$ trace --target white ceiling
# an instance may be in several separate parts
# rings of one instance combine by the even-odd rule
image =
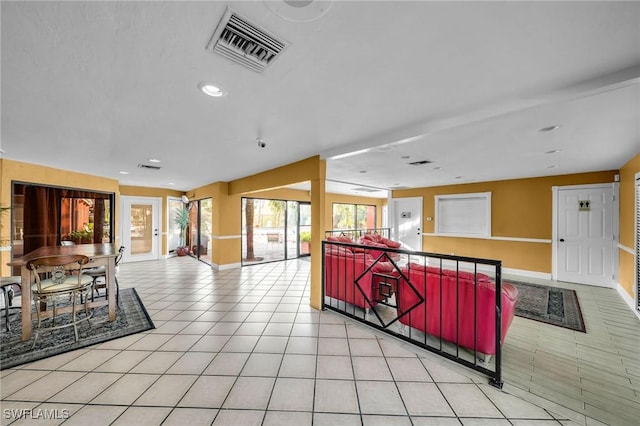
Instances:
[[[427,186],[616,169],[640,150],[640,2],[401,2],[366,1],[314,2],[306,8],[293,8],[279,2],[17,2],[1,1],[1,147],[6,158],[118,179],[123,184],[188,190],[211,182],[232,180],[319,154],[326,159],[329,180],[379,188]],[[283,54],[262,74],[255,73],[205,49],[227,6],[289,43]],[[216,82],[229,93],[223,98],[207,98],[196,87],[202,82]],[[149,158],[161,159],[159,172],[137,168]],[[346,185],[329,183],[339,191],[386,197],[386,190],[375,193],[355,192]],[[325,14],[305,23],[289,19],[290,12],[306,19],[321,11]],[[429,160],[431,164],[410,167],[407,162]],[[539,128],[557,125],[556,131],[540,132]],[[263,150],[257,146],[258,136],[268,144]]]

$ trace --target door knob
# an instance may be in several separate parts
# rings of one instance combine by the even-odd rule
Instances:
[[[562,242],[566,241],[562,238],[558,241]]]

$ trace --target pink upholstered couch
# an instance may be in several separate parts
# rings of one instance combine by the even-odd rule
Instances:
[[[359,249],[355,247],[349,247],[327,244],[325,248],[325,295],[365,309],[376,305],[380,297],[375,290],[372,281],[373,272],[386,273],[393,271],[393,266],[388,262],[377,262],[358,282],[362,292],[355,283],[356,279],[370,266],[376,261],[373,257],[362,252],[354,252],[350,248]],[[366,298],[372,303],[367,303]]]
[[[366,234],[360,238],[359,243],[366,246],[365,252],[369,254],[375,258],[378,258],[387,248],[397,249],[401,247],[401,243],[385,238],[378,234]],[[400,256],[398,253],[387,252],[388,256],[395,261],[399,260]],[[378,248],[382,250],[376,250],[375,248]],[[370,249],[369,247],[373,248],[375,249]]]
[[[475,334],[475,350],[486,355],[495,355],[495,284],[487,275],[479,273],[475,275],[476,284],[474,285],[474,274],[467,272],[450,270],[410,263],[402,271],[420,295],[427,300],[403,316],[420,299],[403,278],[399,279],[399,290],[397,294],[398,314],[401,323],[464,347],[473,350]],[[509,283],[502,282],[502,318],[501,341],[503,343],[514,316],[518,292],[517,288]],[[475,288],[475,317],[474,321],[474,286]],[[456,282],[458,291],[456,295]]]

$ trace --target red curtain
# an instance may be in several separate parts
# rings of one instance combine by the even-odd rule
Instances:
[[[58,229],[60,206],[59,208],[60,190],[56,188],[27,186],[25,189],[24,210],[24,254],[28,253],[40,247],[50,245],[55,245],[59,244],[59,238]]]

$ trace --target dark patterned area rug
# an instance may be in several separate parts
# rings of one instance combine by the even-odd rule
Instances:
[[[121,289],[120,294],[120,306],[117,311],[116,320],[108,321],[108,306],[93,308],[92,325],[86,320],[78,324],[79,341],[75,343],[73,327],[67,327],[40,334],[33,349],[33,338],[25,342],[21,342],[21,324],[20,315],[14,315],[11,319],[11,332],[6,332],[3,322],[0,334],[0,370],[13,367],[70,351],[155,328],[135,289]],[[69,315],[63,315],[59,318],[71,317]]]
[[[518,287],[518,299],[515,309],[515,315],[526,318],[586,333],[585,327],[576,292],[573,290],[508,280],[506,281]]]

